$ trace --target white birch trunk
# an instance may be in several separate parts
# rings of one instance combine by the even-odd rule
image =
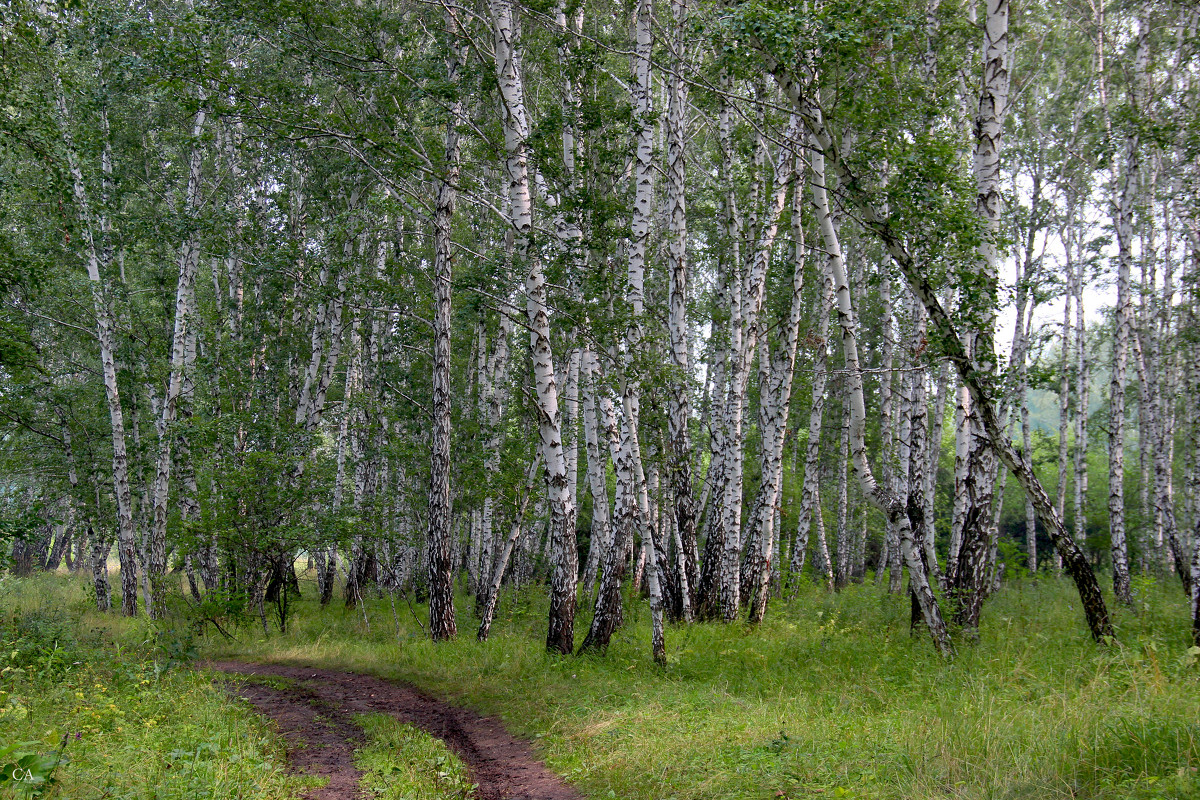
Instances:
[[[975,210],[985,231],[974,270],[978,295],[966,298],[974,311],[971,329],[967,338],[968,354],[984,373],[992,373],[997,366],[994,346],[995,298],[998,290],[999,236],[1002,207],[1000,157],[1003,122],[1008,106],[1009,78],[1007,69],[1009,9],[1008,0],[987,0],[983,28],[983,84],[975,119],[974,170],[977,190]],[[963,509],[961,543],[951,585],[955,600],[955,622],[970,630],[977,629],[987,584],[996,466],[993,446],[973,404],[967,408],[965,424],[968,437],[964,473],[966,503]]]
[[[898,452],[900,444],[897,440],[898,414],[905,413],[898,407],[904,404],[903,397],[897,399],[895,390],[896,380],[893,370],[895,361],[894,342],[895,319],[893,309],[891,278],[885,267],[881,272],[880,300],[883,308],[881,322],[883,334],[881,347],[882,373],[880,381],[881,423],[880,433],[883,444],[881,467],[881,479],[885,488],[901,497],[907,497],[907,492],[901,490],[899,464],[907,463],[907,459],[901,459]],[[889,592],[897,594],[903,589],[903,573],[896,524],[886,520],[884,545],[880,557],[880,567],[876,575],[876,581],[880,580],[884,566],[889,570]]]
[[[508,534],[504,540],[493,564],[485,564],[487,578],[484,590],[484,600],[480,610],[480,623],[477,633],[477,641],[486,641],[490,634],[490,629],[498,602],[500,589],[514,549],[524,525],[524,519],[530,498],[534,492],[541,463],[541,455],[540,450],[534,457],[527,471],[524,485],[518,494],[512,522]]]
[[[678,541],[679,577],[684,619],[690,622],[695,605],[699,571],[696,538],[696,518],[692,482],[692,459],[689,427],[691,371],[689,353],[690,329],[687,317],[689,270],[687,247],[686,184],[686,143],[687,85],[683,77],[684,53],[689,0],[671,0],[673,23],[671,45],[673,49],[668,91],[666,166],[667,188],[667,257],[670,354],[675,373],[671,382],[668,424],[668,446],[671,484],[674,494],[675,533]]]
[[[153,618],[161,618],[165,609],[166,533],[171,472],[173,464],[172,441],[184,383],[188,339],[192,332],[191,310],[194,304],[195,281],[201,255],[194,230],[181,245],[177,261],[177,283],[169,378],[156,427],[158,431],[158,448],[152,495],[152,517],[149,525],[147,571],[151,591],[147,612]],[[194,224],[198,208],[203,155],[198,142],[205,126],[206,112],[201,107],[194,116],[192,130],[193,145],[189,158],[189,169],[183,209],[186,218]]]
[[[720,614],[724,621],[731,622],[738,617],[740,601],[741,514],[743,497],[743,465],[744,439],[743,422],[752,361],[756,347],[759,319],[764,301],[767,271],[778,232],[778,224],[794,169],[794,148],[798,133],[798,118],[792,117],[776,160],[772,188],[762,212],[755,243],[745,267],[731,325],[729,387],[725,414],[726,477],[723,510],[725,516],[720,589]],[[760,166],[765,159],[765,144],[760,140],[756,156]]]
[[[1066,277],[1061,342],[1059,389],[1059,420],[1058,483],[1055,507],[1059,516],[1065,519],[1068,480],[1069,474],[1070,382],[1072,359],[1074,352],[1072,341],[1072,307],[1075,295],[1076,267],[1074,260],[1073,236],[1066,231],[1073,231],[1071,224],[1063,228]],[[1027,565],[1031,573],[1036,575],[1038,568],[1036,535],[1027,538]],[[1073,217],[1068,211],[1068,220]]]
[[[307,432],[315,431],[323,418],[327,390],[333,379],[343,345],[345,330],[349,327],[350,319],[345,313],[349,275],[342,269],[337,276],[336,290],[332,298],[319,306],[311,335],[312,349],[296,405],[295,424]],[[347,201],[347,213],[353,215],[358,211],[360,204],[360,190],[355,186]],[[348,262],[352,259],[355,249],[356,237],[351,236],[343,245],[343,254]],[[327,274],[323,269],[320,284],[325,285]]]
[[[835,517],[836,564],[834,574],[834,588],[840,590],[849,583],[852,566],[852,555],[853,551],[852,536],[849,527],[849,483],[850,445],[850,403],[847,384],[843,383],[840,388],[841,418],[839,429],[839,444],[837,464],[837,503]]]
[[[431,458],[431,477],[428,508],[429,586],[429,633],[434,642],[452,639],[457,632],[453,594],[453,559],[451,551],[451,491],[450,480],[451,458],[451,353],[453,246],[451,227],[457,198],[457,187],[461,171],[458,127],[463,123],[464,105],[460,96],[451,102],[443,140],[445,171],[437,187],[434,214],[434,258],[433,271],[434,293]],[[446,63],[448,83],[455,85],[466,56],[466,46],[454,40]],[[456,7],[446,6],[449,37],[456,40],[461,33]]]
[[[1200,342],[1193,338],[1183,353],[1186,371],[1186,393],[1193,401],[1184,406],[1186,413],[1185,422],[1189,431],[1190,470],[1187,476],[1187,487],[1192,499],[1192,548],[1190,566],[1190,608],[1192,616],[1192,643],[1200,647],[1200,506],[1200,415],[1200,409],[1194,399],[1200,396]],[[1200,329],[1200,233],[1200,221],[1193,215],[1184,218],[1187,225],[1191,250],[1188,260],[1189,266],[1183,285],[1191,287],[1185,294],[1183,325],[1193,332]]]
[[[943,361],[935,385],[934,415],[930,428],[928,460],[926,467],[926,481],[924,485],[924,527],[926,539],[926,552],[933,555],[936,536],[935,508],[937,480],[940,466],[944,437],[946,413],[949,396],[955,392],[950,381],[948,364]],[[929,561],[931,579],[935,579],[940,584],[944,582],[935,554]],[[929,315],[925,314],[926,323]],[[921,313],[925,313],[923,305]]]
[[[583,399],[583,413],[588,486],[593,500],[591,539],[582,582],[583,592],[589,597],[593,591],[600,564],[612,541],[607,483],[607,436],[602,432],[599,417],[599,362],[594,353],[585,349],[582,354],[581,376]]]
[[[118,535],[117,544],[122,586],[122,613],[127,616],[137,615],[137,560],[124,418],[115,361],[116,341],[115,323],[106,273],[113,258],[108,234],[111,228],[103,202],[98,214],[94,214],[70,128],[71,121],[61,83],[56,88],[60,122],[80,225],[88,276],[92,292],[102,372],[109,414],[113,447],[112,462],[113,485],[117,508]],[[112,168],[111,156],[107,142],[107,121],[104,117],[105,141],[102,157],[103,182],[107,185]],[[103,545],[103,536],[97,534],[93,562],[93,571],[101,549],[106,556],[108,548]]]
[[[1090,362],[1088,358],[1086,326],[1083,295],[1084,291],[1084,276],[1082,264],[1080,265],[1075,287],[1075,299],[1076,335],[1075,341],[1076,375],[1076,393],[1074,429],[1075,446],[1073,451],[1074,487],[1073,507],[1075,539],[1081,547],[1087,542],[1086,505],[1088,486],[1088,466],[1087,462],[1090,394]],[[1055,552],[1054,565],[1056,571],[1062,568],[1061,554]]]
[[[1092,636],[1098,641],[1106,641],[1113,631],[1106,604],[1090,565],[1082,551],[1067,531],[1026,455],[1010,444],[1001,427],[989,390],[990,376],[977,368],[950,318],[914,258],[889,222],[880,212],[863,186],[857,183],[825,125],[819,109],[810,103],[803,86],[768,53],[762,52],[762,57],[796,110],[801,114],[811,134],[814,146],[823,159],[829,160],[839,177],[848,202],[856,209],[865,228],[877,236],[904,276],[912,292],[921,300],[942,342],[945,354],[954,365],[962,381],[970,390],[981,420],[1002,462],[1018,480],[1025,492],[1032,497],[1037,512],[1077,588]],[[906,553],[906,563],[912,564]]]
[[[827,265],[821,269],[822,287],[818,309],[818,332],[812,343],[815,349],[804,473],[800,506],[797,516],[797,531],[792,556],[791,570],[798,580],[802,569],[812,521],[815,514],[821,533],[816,546],[818,558],[814,564],[814,572],[822,569],[828,589],[834,589],[834,577],[819,506],[820,460],[823,413],[827,394],[829,319],[833,298],[833,279]]]
[[[495,483],[501,467],[501,458],[504,436],[501,425],[508,400],[509,341],[514,325],[512,317],[502,309],[499,316],[499,327],[488,358],[485,372],[481,379],[481,402],[485,404],[484,415],[487,431],[485,465],[487,488],[482,507],[479,557],[481,584],[484,583],[494,557]],[[481,608],[486,599],[481,592],[477,595],[477,610]]]
[[[864,496],[898,525],[902,554],[909,571],[912,588],[936,647],[945,655],[951,652],[949,637],[936,599],[928,582],[921,556],[920,544],[915,542],[907,504],[876,483],[867,458],[865,438],[866,408],[850,292],[842,257],[840,244],[833,222],[826,189],[825,157],[819,148],[810,153],[813,201],[828,259],[828,267],[832,275],[844,356],[847,370],[847,399],[849,407],[849,422],[847,429],[852,463]]]
[[[761,487],[757,501],[758,518],[751,521],[756,530],[758,552],[754,556],[754,568],[751,572],[752,594],[749,620],[753,625],[761,621],[765,615],[772,574],[771,566],[778,532],[775,523],[783,474],[783,453],[788,421],[802,310],[802,299],[806,254],[801,217],[802,171],[797,169],[799,179],[793,190],[793,259],[792,294],[787,317],[781,321],[778,346],[773,353],[768,335],[761,335],[759,341],[760,430],[762,435],[761,456]]]
[[[547,646],[549,650],[569,654],[573,651],[576,577],[578,566],[575,551],[575,508],[570,497],[551,344],[546,282],[539,257],[529,244],[533,229],[533,214],[527,158],[527,141],[530,129],[516,44],[516,22],[511,0],[488,0],[494,38],[494,56],[497,79],[502,100],[510,219],[514,234],[514,259],[525,271],[525,283],[541,447],[546,470],[547,492],[551,515],[552,569]]]

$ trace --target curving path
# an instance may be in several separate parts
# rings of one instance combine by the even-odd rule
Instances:
[[[406,685],[365,674],[292,666],[223,661],[206,663],[205,667],[232,675],[285,678],[296,683],[283,689],[248,681],[234,683],[231,689],[273,720],[288,743],[288,759],[298,771],[329,778],[329,785],[306,796],[312,800],[348,800],[359,797],[358,782],[362,773],[353,767],[353,748],[362,741],[362,732],[350,719],[356,713],[386,713],[444,740],[470,769],[479,800],[581,800],[581,796],[537,759],[528,743],[509,734],[499,721],[431,698]]]

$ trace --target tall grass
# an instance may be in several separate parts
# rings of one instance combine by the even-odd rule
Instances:
[[[261,718],[226,695],[208,676],[181,667],[193,650],[185,631],[157,625],[143,618],[130,620],[94,612],[85,594],[83,581],[70,576],[41,575],[26,579],[0,581],[0,747],[47,756],[61,751],[67,760],[52,771],[50,783],[38,784],[25,780],[0,782],[0,797],[113,798],[168,800],[284,800],[314,782],[286,775],[281,741]]]
[[[809,589],[789,604],[776,603],[761,626],[706,624],[672,627],[668,632],[668,666],[657,669],[648,657],[649,623],[645,604],[635,602],[606,656],[564,657],[544,653],[545,602],[537,592],[508,596],[488,642],[479,644],[468,634],[436,646],[422,636],[427,609],[400,601],[396,618],[386,598],[370,598],[364,611],[317,607],[307,587],[288,635],[266,637],[247,629],[238,643],[210,641],[207,654],[348,668],[407,680],[428,691],[501,717],[517,732],[537,740],[548,763],[591,796],[630,798],[754,798],[828,796],[871,798],[1180,798],[1200,796],[1200,668],[1188,651],[1186,611],[1177,587],[1141,583],[1137,606],[1117,615],[1118,644],[1105,647],[1090,641],[1070,583],[1045,577],[1005,588],[987,604],[979,643],[962,646],[953,662],[940,660],[923,637],[909,635],[907,603],[868,584],[835,595]],[[460,630],[470,630],[469,601],[459,598]]]
[[[988,603],[978,644],[963,645],[950,663],[935,656],[924,636],[910,636],[906,603],[868,584],[834,595],[811,588],[789,604],[775,603],[762,626],[707,624],[670,627],[666,668],[650,661],[648,609],[634,601],[606,656],[554,657],[543,650],[546,603],[538,591],[506,595],[489,643],[474,642],[467,598],[459,598],[460,639],[434,646],[423,635],[427,607],[398,600],[395,618],[388,598],[369,597],[364,610],[317,606],[307,582],[288,634],[264,636],[256,623],[239,629],[236,642],[203,637],[194,641],[203,656],[301,663],[362,670],[409,681],[430,692],[503,718],[511,729],[536,741],[548,763],[590,796],[640,799],[849,797],[864,798],[1200,798],[1200,663],[1188,650],[1188,620],[1178,587],[1140,582],[1135,607],[1117,612],[1118,645],[1104,647],[1090,641],[1070,584],[1044,577],[1006,587]],[[67,733],[79,733],[48,797],[287,798],[301,784],[283,774],[280,744],[260,719],[230,700],[204,675],[176,667],[191,651],[187,618],[156,623],[90,611],[83,582],[64,575],[1,582],[0,735],[4,742],[35,740],[49,750]]]

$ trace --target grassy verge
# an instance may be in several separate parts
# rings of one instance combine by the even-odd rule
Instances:
[[[355,722],[364,729],[368,742],[356,752],[356,766],[365,772],[361,786],[380,800],[466,800],[474,796],[475,785],[471,782],[465,766],[441,741],[408,724],[402,723],[385,714],[364,714],[355,716]]]
[[[1088,639],[1070,584],[1047,578],[1005,589],[988,603],[980,643],[964,647],[952,663],[937,658],[924,638],[909,636],[906,604],[867,584],[833,596],[812,589],[790,604],[775,604],[763,626],[705,624],[668,630],[669,666],[658,670],[648,659],[648,612],[636,605],[606,657],[555,657],[543,652],[544,601],[535,592],[506,600],[489,643],[472,640],[467,601],[460,601],[460,638],[435,646],[422,635],[423,606],[394,618],[386,598],[368,601],[366,612],[316,607],[307,588],[288,635],[265,637],[247,630],[238,644],[212,642],[213,655],[358,669],[407,680],[428,691],[502,717],[514,731],[537,740],[548,763],[590,796],[629,798],[761,798],[835,796],[865,798],[1186,798],[1200,795],[1200,668],[1187,649],[1185,609],[1177,587],[1140,586],[1139,605],[1118,618],[1120,646],[1098,647]]]
[[[280,744],[265,723],[199,674],[179,668],[192,649],[186,637],[168,635],[145,620],[126,620],[89,611],[79,581],[63,576],[42,576],[0,585],[0,759],[9,775],[0,785],[0,797],[115,798],[177,800],[284,800],[313,782],[287,776]]]
[[[552,657],[544,652],[545,601],[538,592],[505,597],[489,643],[474,642],[468,601],[459,599],[460,638],[437,646],[424,639],[425,607],[399,603],[397,620],[386,598],[369,598],[364,611],[317,607],[307,582],[288,634],[265,636],[253,624],[237,631],[238,641],[198,641],[203,655],[355,669],[410,681],[427,691],[503,718],[512,730],[535,740],[548,763],[590,797],[639,800],[833,797],[992,800],[1014,798],[1177,799],[1200,797],[1200,664],[1188,648],[1186,610],[1177,586],[1138,585],[1138,605],[1117,615],[1119,645],[1102,648],[1089,640],[1070,584],[1044,578],[1007,587],[987,603],[981,639],[948,664],[937,657],[924,637],[908,634],[907,604],[867,584],[833,595],[806,589],[794,602],[774,604],[763,626],[705,624],[668,629],[669,665],[661,670],[650,662],[648,611],[635,603],[606,657]],[[36,607],[72,608],[64,622],[87,655],[51,681],[37,676],[37,659],[63,660],[44,645],[2,680],[4,712],[21,714],[16,726],[0,720],[6,740],[38,740],[41,753],[53,751],[64,733],[83,732],[83,739],[70,742],[56,797],[283,797],[287,788],[273,740],[258,721],[186,670],[170,669],[169,653],[187,649],[185,637],[158,634],[148,623],[83,611],[79,581],[50,575],[22,585],[16,608],[4,597],[6,620],[21,615],[27,639]],[[388,744],[365,748],[362,763],[376,779],[440,758],[389,734]],[[577,621],[581,636],[588,614]]]

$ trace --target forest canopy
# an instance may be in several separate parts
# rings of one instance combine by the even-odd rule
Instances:
[[[0,9],[0,541],[15,573],[68,568],[89,573],[98,609],[162,617],[182,584],[189,604],[235,604],[283,631],[300,561],[314,569],[321,603],[358,604],[369,591],[428,602],[428,636],[453,638],[466,611],[455,586],[470,594],[477,637],[487,639],[503,584],[543,586],[550,599],[545,644],[552,652],[605,651],[635,590],[649,597],[653,659],[664,662],[666,622],[760,620],[804,581],[838,590],[855,581],[883,581],[945,656],[987,624],[985,601],[1006,580],[1057,571],[1074,581],[1088,633],[1105,643],[1141,574],[1181,587],[1200,643],[1200,139],[1197,9],[1192,2],[864,2],[419,2],[4,2]]]

